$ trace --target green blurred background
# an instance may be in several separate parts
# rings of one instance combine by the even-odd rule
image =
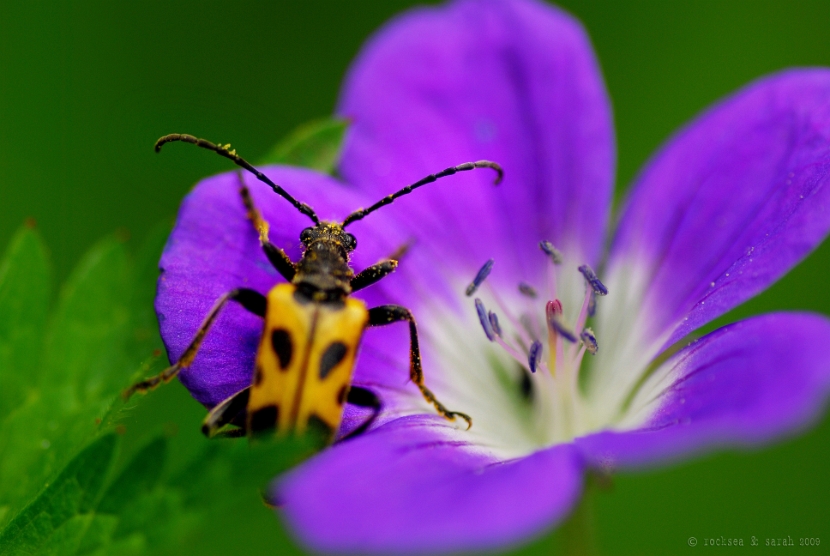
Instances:
[[[126,230],[138,244],[159,221],[172,221],[181,198],[200,177],[230,168],[225,161],[188,148],[162,158],[152,153],[153,140],[168,132],[185,132],[233,144],[249,159],[258,159],[298,124],[331,114],[342,78],[364,40],[382,23],[415,2],[385,0],[374,2],[92,2],[3,2],[0,31],[0,249],[26,217],[34,217],[51,250],[56,282],[63,281],[78,258],[96,239],[116,229]],[[618,141],[618,192],[622,192],[645,159],[674,129],[710,103],[763,74],[788,66],[830,65],[830,3],[826,0],[697,2],[568,0],[560,3],[584,22],[596,48],[613,102]],[[830,545],[830,420],[826,419],[804,435],[761,451],[718,454],[653,472],[615,477],[612,488],[596,497],[596,520],[602,552],[610,554],[683,554],[716,549],[703,546],[703,537],[769,537],[821,537],[822,547],[797,549],[826,554]],[[830,314],[830,294],[823,289],[830,267],[830,243],[768,291],[719,323],[757,312],[784,309],[808,309]],[[250,515],[231,515],[226,529],[192,547],[200,553],[224,553],[242,541],[250,541],[249,553],[280,553],[286,550],[284,533],[263,508],[253,508]],[[203,410],[177,385],[159,391],[127,424],[134,428],[175,427],[184,451],[189,436],[196,435]],[[550,538],[527,546],[527,553],[549,553]],[[689,536],[698,537],[698,547],[686,546]]]

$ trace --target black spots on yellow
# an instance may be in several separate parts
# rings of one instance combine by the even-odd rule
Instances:
[[[263,371],[262,367],[259,365],[257,365],[255,370],[254,379],[254,386],[259,386],[262,382],[264,380]]]
[[[329,374],[344,358],[349,348],[342,342],[337,341],[330,344],[325,350],[321,357],[320,362],[319,376],[321,380],[326,378]]]
[[[275,405],[269,405],[256,410],[251,414],[250,421],[250,432],[255,433],[275,429],[276,427],[279,414],[279,408]]]
[[[293,353],[293,347],[290,334],[287,330],[281,329],[274,329],[271,334],[271,339],[273,347],[278,358],[281,370],[286,371],[291,361]]]
[[[313,434],[318,434],[324,437],[332,437],[335,431],[328,423],[315,414],[311,414],[308,419],[307,429]]]
[[[349,385],[343,385],[339,391],[337,397],[337,401],[338,405],[342,406],[345,402],[348,395],[349,389]]]

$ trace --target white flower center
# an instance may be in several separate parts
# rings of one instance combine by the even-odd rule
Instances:
[[[564,258],[545,241],[540,247],[552,261],[537,288],[523,282],[507,291],[485,279],[493,263],[486,264],[466,290],[475,300],[468,298],[461,314],[449,308],[428,306],[420,329],[427,339],[426,379],[449,409],[466,412],[473,418],[470,441],[504,458],[516,457],[602,429],[631,429],[646,422],[658,404],[660,390],[668,382],[668,371],[644,374],[658,347],[654,340],[646,344],[639,296],[628,292],[638,292],[639,280],[631,280],[631,272],[615,273],[614,285],[621,285],[621,301],[604,305],[606,289],[589,268]],[[430,366],[439,366],[443,371],[439,377],[429,371]],[[603,345],[603,332],[609,335],[608,345]],[[595,336],[589,323],[598,328]],[[612,289],[608,301],[616,294]]]

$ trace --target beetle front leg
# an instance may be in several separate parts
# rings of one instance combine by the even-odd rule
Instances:
[[[284,251],[270,242],[268,237],[269,225],[264,219],[254,205],[251,195],[240,174],[240,193],[247,212],[247,217],[253,224],[259,235],[259,239],[266,256],[274,267],[288,282],[292,281],[296,273],[296,266]]]
[[[386,259],[366,268],[355,276],[351,281],[351,286],[352,292],[358,291],[375,283],[394,271],[398,267],[398,262],[406,253],[410,249],[411,241],[402,245]]]
[[[460,417],[466,421],[469,429],[472,425],[472,418],[465,414],[460,412],[449,411],[424,384],[424,380],[416,324],[411,312],[405,307],[394,305],[384,305],[369,310],[369,326],[382,326],[396,322],[405,321],[409,322],[410,340],[410,378],[418,387],[425,399],[432,404],[441,415],[450,420]]]
[[[397,260],[387,259],[366,268],[353,277],[350,283],[352,292],[358,291],[375,283],[391,273],[396,269],[398,264]]]
[[[200,326],[188,347],[177,361],[158,375],[139,382],[133,385],[122,394],[126,400],[136,392],[145,392],[156,387],[163,382],[168,382],[178,375],[181,369],[189,367],[195,358],[203,340],[221,310],[228,301],[235,301],[252,313],[261,317],[265,316],[267,302],[265,296],[253,290],[246,288],[239,288],[222,295],[214,305]]]

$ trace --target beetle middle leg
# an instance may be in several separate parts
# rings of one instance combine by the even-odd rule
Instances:
[[[216,302],[200,326],[188,347],[177,361],[158,375],[139,382],[133,385],[123,393],[125,400],[136,392],[145,392],[156,387],[163,382],[169,382],[179,373],[181,369],[189,367],[194,360],[204,338],[221,310],[228,301],[235,301],[252,313],[264,318],[266,311],[267,302],[265,296],[253,290],[246,288],[239,288],[223,294]]]
[[[247,212],[247,217],[253,224],[259,235],[259,239],[266,256],[274,267],[288,282],[292,281],[296,273],[296,266],[284,251],[270,242],[268,236],[269,226],[255,206],[253,200],[240,172],[240,194]]]
[[[451,411],[446,408],[425,385],[421,361],[417,329],[414,318],[408,308],[395,305],[383,305],[369,310],[369,326],[382,326],[396,322],[405,321],[409,322],[410,340],[410,378],[418,387],[425,399],[432,404],[441,415],[450,420],[460,417],[466,421],[469,429],[472,425],[472,418],[463,413]]]
[[[359,386],[351,386],[348,392],[346,399],[347,403],[360,407],[364,407],[369,408],[372,412],[368,419],[367,419],[356,428],[338,440],[339,443],[355,437],[365,432],[374,421],[380,413],[382,406],[380,400],[376,394],[370,390]]]

